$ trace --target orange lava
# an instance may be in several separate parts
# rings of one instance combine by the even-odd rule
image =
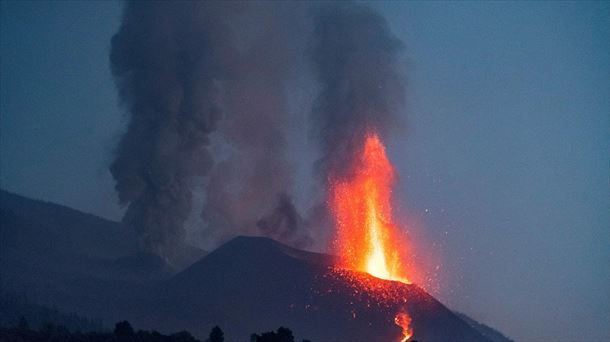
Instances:
[[[393,219],[392,206],[392,189],[396,176],[394,168],[386,156],[385,147],[377,134],[370,131],[364,138],[362,150],[353,161],[346,176],[330,179],[330,190],[329,203],[336,225],[336,236],[333,242],[334,253],[339,256],[345,264],[341,266],[351,270],[365,272],[377,278],[399,281],[407,284],[411,283],[402,257],[407,247]],[[403,335],[401,342],[407,342],[413,334],[410,316],[402,310],[394,318],[395,324],[401,327]],[[388,295],[389,291],[382,291],[384,300]]]
[[[413,334],[413,330],[411,327],[411,317],[405,312],[401,312],[396,315],[394,320],[395,324],[401,327],[402,329],[403,334],[403,338],[400,342],[406,342],[411,338]]]
[[[393,220],[392,213],[392,187],[395,181],[395,170],[386,155],[385,148],[377,133],[371,132],[364,137],[364,142],[361,153],[355,159],[350,168],[349,176],[329,179],[331,185],[329,203],[336,225],[336,236],[333,242],[334,253],[342,258],[346,264],[341,266],[354,270],[368,273],[379,278],[398,281],[409,284],[411,283],[401,256],[406,251],[406,244]]]

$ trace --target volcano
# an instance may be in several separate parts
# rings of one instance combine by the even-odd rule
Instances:
[[[227,339],[232,340],[241,340],[252,332],[273,330],[282,325],[292,328],[296,335],[316,341],[401,341],[401,328],[395,324],[393,314],[399,309],[407,309],[412,317],[415,334],[411,340],[432,341],[490,341],[417,285],[379,279],[368,274],[333,268],[337,261],[332,256],[294,249],[267,238],[257,237],[237,237],[164,283],[156,296],[160,301],[157,306],[162,309],[140,318],[145,322],[168,329],[178,326],[202,335],[217,324],[227,328]],[[384,296],[384,291],[392,291],[392,296]],[[357,284],[370,284],[366,289]],[[359,278],[357,282],[350,281],[355,277]]]
[[[283,325],[293,330],[295,336],[313,341],[400,341],[403,334],[395,319],[396,312],[406,311],[410,314],[414,334],[410,341],[509,341],[499,333],[462,315],[453,312],[416,285],[376,278],[366,273],[337,268],[338,259],[330,255],[301,251],[264,237],[236,237],[178,272],[166,267],[160,259],[133,256],[132,247],[119,245],[122,239],[128,241],[116,223],[50,203],[38,202],[0,190],[0,233],[2,245],[0,249],[0,285],[16,289],[38,303],[111,323],[127,319],[137,328],[172,332],[185,329],[203,339],[215,325],[221,326],[228,341],[244,341],[253,333],[274,330]],[[107,249],[102,246],[103,239],[98,239],[98,250],[81,248],[92,243],[91,238],[109,236],[113,238]],[[86,229],[90,234],[73,234],[74,230]],[[3,312],[12,317],[20,313]]]

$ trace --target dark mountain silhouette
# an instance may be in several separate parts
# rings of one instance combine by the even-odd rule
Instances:
[[[477,330],[484,336],[493,342],[510,342],[513,341],[498,331],[486,325],[476,321],[464,314],[459,312],[454,312],[455,314],[471,326]]]
[[[499,341],[492,329],[454,313],[417,286],[378,279],[363,273],[333,270],[334,260],[332,256],[293,249],[268,238],[254,237],[237,237],[179,272],[156,256],[137,253],[135,236],[120,224],[57,205],[33,200],[1,191],[0,199],[0,281],[9,288],[22,290],[32,301],[87,317],[95,317],[109,323],[126,319],[139,327],[167,332],[187,330],[202,339],[216,324],[224,329],[226,341],[247,340],[253,332],[272,331],[281,326],[289,327],[296,336],[314,341],[398,341],[402,330],[394,324],[394,315],[404,309],[413,317],[414,339],[422,341]],[[203,254],[199,249],[190,255]],[[376,289],[382,284],[383,291]]]
[[[67,254],[85,255],[90,257],[113,258],[125,256],[136,251],[137,243],[134,232],[124,227],[119,223],[107,220],[63,206],[47,202],[27,198],[1,190],[0,195],[0,203],[3,244],[8,248],[16,249],[26,247],[33,253],[44,250],[45,252]]]
[[[157,256],[138,252],[136,237],[132,230],[119,223],[107,220],[59,205],[30,199],[4,191],[0,191],[0,280],[4,288],[26,293],[31,300],[37,303],[53,307],[63,307],[69,312],[80,312],[91,317],[99,317],[98,313],[106,318],[111,318],[120,313],[122,304],[140,295],[141,288],[153,286],[160,281],[168,278],[177,271]],[[205,254],[202,250],[189,246],[184,253],[187,266]]]
[[[209,330],[215,324],[228,327],[226,335],[230,340],[241,340],[248,332],[270,330],[279,325],[287,326],[294,330],[296,336],[302,336],[315,341],[398,341],[402,330],[394,324],[395,314],[404,309],[413,317],[414,338],[423,341],[490,341],[416,285],[408,285],[397,282],[381,280],[366,274],[348,271],[334,271],[329,268],[333,263],[332,257],[325,255],[296,250],[269,239],[258,237],[237,237],[182,272],[165,282],[157,297],[160,301],[156,311],[142,320],[167,329],[182,324],[180,328],[199,334]],[[383,283],[385,290],[371,293],[351,284],[353,278],[361,279],[373,288]]]

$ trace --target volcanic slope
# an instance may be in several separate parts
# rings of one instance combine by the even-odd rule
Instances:
[[[0,288],[17,289],[37,304],[51,305],[61,310],[113,322],[127,319],[136,327],[171,332],[187,328],[201,338],[208,335],[212,325],[219,324],[227,334],[228,341],[247,341],[251,333],[277,329],[281,325],[292,328],[298,338],[308,338],[315,342],[326,341],[399,341],[400,328],[392,322],[397,311],[406,310],[413,318],[414,338],[420,341],[437,340],[485,340],[473,331],[481,325],[474,324],[470,327],[417,286],[385,281],[360,273],[332,270],[333,260],[330,256],[296,250],[264,238],[235,238],[178,274],[158,258],[136,253],[136,239],[132,232],[119,224],[55,204],[30,199],[0,190]]]
[[[219,248],[166,282],[156,297],[158,301],[148,317],[140,317],[145,322],[164,329],[187,329],[202,337],[216,324],[222,326],[229,341],[246,340],[250,333],[273,330],[283,325],[293,330],[297,338],[306,338],[315,341],[401,341],[401,329],[393,322],[396,313],[406,310],[413,320],[414,335],[412,340],[429,341],[490,341],[418,286],[378,279],[366,274],[333,268],[333,258],[327,255],[296,250],[269,239],[258,237],[237,237]]]
[[[123,319],[138,307],[136,299],[148,294],[144,289],[154,286],[178,272],[158,256],[138,252],[137,239],[132,229],[117,222],[110,221],[57,204],[31,199],[5,191],[0,190],[0,292],[7,291],[24,295],[35,304],[53,307],[65,312],[74,312],[87,317],[103,318],[107,323]],[[189,247],[184,249],[186,265],[181,270],[206,254],[198,248]]]

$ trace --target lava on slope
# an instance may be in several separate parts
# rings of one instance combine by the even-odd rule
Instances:
[[[356,271],[365,272],[378,278],[397,281],[407,284],[411,283],[404,256],[408,246],[402,233],[394,222],[392,207],[392,188],[395,182],[396,171],[387,157],[384,144],[374,131],[369,131],[363,139],[362,148],[352,160],[347,176],[331,177],[329,204],[335,222],[336,232],[332,247],[334,253],[344,261],[338,267]],[[402,328],[403,334],[401,341],[406,342],[413,334],[413,329],[410,325],[412,320],[405,308],[392,315],[394,322]],[[364,282],[362,289],[374,290],[373,294],[382,294],[380,299],[387,300],[392,289],[385,289],[387,282],[379,282],[371,288],[370,283]],[[347,277],[348,280],[362,283],[361,277]],[[389,297],[395,299],[401,297]]]

